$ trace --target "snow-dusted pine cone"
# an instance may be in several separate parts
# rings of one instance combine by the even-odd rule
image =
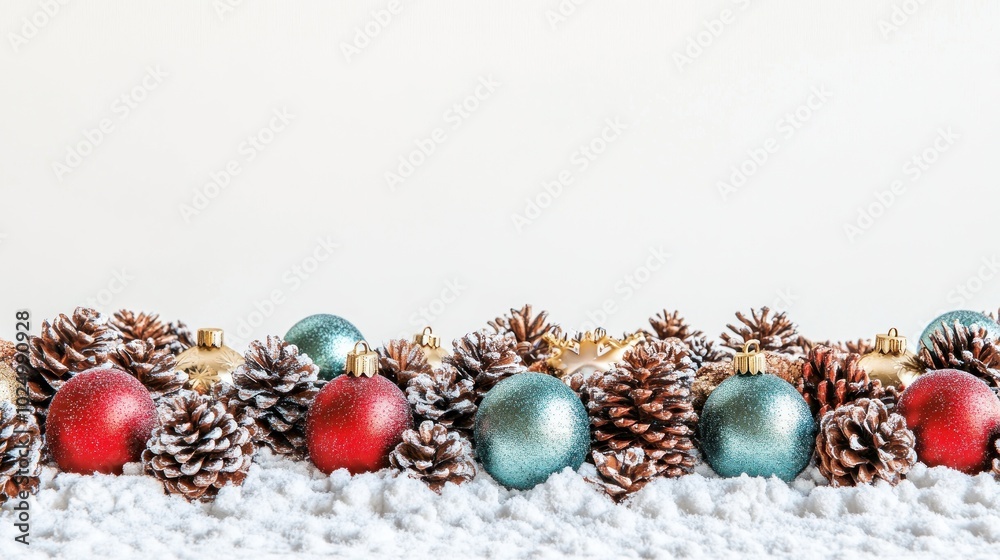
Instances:
[[[469,334],[453,342],[454,353],[444,359],[444,362],[455,367],[461,376],[473,380],[477,396],[477,404],[494,385],[507,377],[526,370],[516,350],[517,342],[511,333],[500,334],[481,330]]]
[[[167,494],[181,494],[189,500],[211,501],[226,484],[241,485],[250,467],[255,450],[252,440],[253,427],[243,425],[225,408],[224,404],[208,395],[202,395],[192,391],[185,390],[165,401],[160,410],[161,425],[154,429],[142,456],[145,471],[163,482]]]
[[[305,422],[308,409],[319,390],[318,379],[319,369],[307,355],[299,352],[297,347],[276,336],[268,336],[265,341],[252,341],[244,356],[246,361],[233,372],[233,386],[230,392],[229,407],[238,415],[244,415],[255,423],[254,442],[271,448],[275,453],[301,458],[306,456]]]
[[[621,502],[633,493],[638,491],[659,474],[659,467],[657,461],[647,458],[641,447],[630,447],[623,451],[613,452],[603,452],[593,451],[591,456],[599,475],[599,479],[587,479],[605,491],[615,502]]]
[[[731,332],[722,334],[723,345],[733,353],[742,351],[744,344],[751,339],[759,340],[760,350],[789,354],[796,357],[800,357],[806,354],[805,346],[807,342],[798,334],[797,327],[782,311],[772,316],[769,308],[765,306],[757,310],[751,310],[751,317],[747,317],[740,312],[735,313],[740,325],[727,325]]]
[[[0,404],[0,505],[22,492],[36,493],[38,488],[40,472],[40,460],[42,444],[42,438],[38,424],[34,414],[19,414],[14,404],[2,400]]]
[[[676,338],[681,339],[690,349],[689,355],[697,368],[704,363],[722,360],[727,356],[721,349],[715,346],[715,341],[709,340],[702,331],[694,330],[677,311],[670,312],[665,309],[649,319],[653,332],[649,334],[653,337],[661,339]]]
[[[108,326],[105,318],[95,309],[77,307],[71,316],[61,314],[51,321],[42,321],[41,335],[29,338],[29,360],[31,366],[28,377],[28,389],[30,398],[40,419],[44,420],[50,402],[56,391],[75,374],[106,363],[108,355],[120,342],[120,333]]]
[[[175,355],[195,344],[190,331],[183,322],[165,323],[161,321],[158,314],[142,312],[138,313],[123,309],[116,312],[109,320],[109,326],[120,332],[123,342],[130,342],[134,340],[151,340],[156,349],[164,349]]]
[[[657,461],[666,476],[679,476],[690,473],[695,463],[694,439],[697,414],[694,409],[691,388],[694,372],[693,364],[685,347],[673,338],[666,341],[656,340],[641,343],[625,354],[621,362],[608,371],[597,375],[587,384],[588,400],[587,404],[594,438],[594,450],[602,452],[611,451],[622,451],[630,447],[641,447],[648,457]]]
[[[531,305],[527,304],[520,309],[511,308],[509,314],[490,321],[489,324],[498,334],[509,333],[513,335],[516,342],[516,350],[525,366],[529,367],[548,358],[550,354],[549,345],[545,340],[544,335],[553,331],[554,326],[547,321],[548,312],[544,311],[534,314]]]
[[[802,376],[795,385],[807,402],[816,417],[821,418],[829,411],[862,398],[888,399],[887,404],[895,404],[895,393],[882,387],[878,380],[872,381],[864,370],[857,365],[861,356],[854,353],[843,353],[829,347],[816,346],[809,354],[803,365]]]
[[[820,472],[835,486],[851,486],[873,483],[877,478],[896,485],[915,463],[917,458],[914,446],[915,440],[913,432],[907,428],[905,420],[901,415],[890,412],[880,400],[863,398],[825,414],[821,420],[816,442],[817,460]]]
[[[423,481],[435,492],[440,492],[447,482],[461,484],[474,478],[476,470],[469,441],[454,431],[450,431],[442,425],[425,420],[415,429],[406,430],[402,435],[402,440],[389,455],[390,464],[395,468]]]
[[[416,343],[402,339],[393,339],[377,350],[380,360],[379,373],[395,383],[404,391],[410,379],[422,373],[430,373],[432,369],[427,360],[423,349]]]
[[[869,353],[875,349],[872,339],[857,339],[852,341],[827,341],[815,344],[812,346],[827,346],[835,349],[840,352],[847,353],[854,353],[862,355]],[[812,349],[810,346],[807,351]]]
[[[1000,390],[1000,351],[997,347],[997,341],[992,340],[984,328],[971,329],[956,321],[953,325],[947,326],[943,325],[930,335],[932,347],[921,347],[919,358],[928,369],[957,369],[975,375],[984,381],[995,391]]]
[[[157,348],[151,339],[147,340],[134,340],[119,346],[109,355],[109,359],[113,365],[137,378],[150,392],[155,401],[181,390],[188,379],[188,375],[184,372],[175,369],[176,360],[170,350],[166,348]]]
[[[989,449],[989,455],[991,458],[991,472],[996,479],[1000,480],[1000,434],[993,441]]]
[[[457,431],[467,438],[471,435],[477,409],[476,401],[477,397],[472,379],[462,377],[454,367],[443,363],[441,367],[429,373],[422,373],[410,379],[407,385],[405,394],[413,409],[417,421],[430,420],[449,429]]]

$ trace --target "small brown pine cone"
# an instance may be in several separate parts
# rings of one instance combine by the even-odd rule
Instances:
[[[190,331],[183,322],[165,323],[160,320],[159,315],[145,312],[137,313],[123,309],[116,312],[109,320],[109,326],[119,332],[123,342],[127,343],[136,340],[151,340],[157,350],[165,350],[175,355],[192,346],[193,342]]]
[[[591,455],[592,460],[596,467],[599,475],[598,479],[587,480],[603,490],[616,502],[621,502],[635,492],[641,489],[659,474],[659,468],[656,461],[647,458],[642,448],[636,447],[630,447],[623,451],[615,452],[603,452],[593,451]]]
[[[2,400],[0,404],[0,504],[17,497],[20,492],[36,493],[39,485],[42,439],[38,423],[33,413],[19,413],[14,404]]]
[[[223,404],[209,396],[185,390],[164,401],[160,409],[161,424],[154,429],[142,456],[145,471],[163,482],[167,494],[179,494],[190,500],[212,501],[225,484],[242,485],[251,464],[255,448],[252,439],[253,428],[241,425]]]
[[[255,426],[254,443],[270,447],[275,453],[300,458],[306,457],[305,421],[308,409],[319,390],[318,383],[319,369],[306,354],[300,353],[297,347],[276,336],[268,336],[265,341],[252,341],[244,356],[246,361],[233,372],[233,386],[229,393],[230,408],[238,415],[243,415],[252,420]]]
[[[696,367],[700,367],[703,363],[723,360],[727,355],[719,348],[715,346],[715,341],[709,340],[701,331],[693,329],[677,311],[671,312],[664,310],[648,320],[653,330],[648,336],[663,339],[674,338],[681,339],[689,348],[689,354]]]
[[[516,351],[517,342],[511,333],[504,334],[492,333],[486,330],[480,330],[453,341],[454,353],[444,359],[444,362],[453,366],[458,370],[460,376],[473,380],[477,396],[477,404],[496,383],[512,375],[527,371]]]
[[[404,391],[410,379],[422,373],[431,373],[432,369],[427,360],[424,351],[418,344],[402,339],[393,339],[377,350],[380,358],[379,373],[395,383]]]
[[[137,378],[150,392],[156,402],[166,396],[181,390],[188,379],[188,374],[175,369],[176,362],[173,354],[166,348],[157,348],[150,338],[149,340],[134,340],[119,346],[109,355],[109,359],[115,367],[124,371]]]
[[[988,451],[991,458],[991,472],[996,479],[1000,480],[1000,434],[994,440]]]
[[[449,482],[460,484],[473,479],[476,473],[476,467],[472,458],[471,443],[457,432],[449,430],[441,425],[425,420],[415,429],[406,430],[402,435],[402,440],[389,455],[390,464],[395,468],[423,481],[434,491],[440,493],[445,484]]]
[[[861,398],[883,398],[888,394],[879,381],[871,381],[865,371],[857,365],[862,356],[852,353],[843,353],[829,347],[816,346],[809,354],[803,365],[802,376],[795,385],[807,402],[816,417],[820,418],[830,411]]]
[[[590,415],[595,450],[600,452],[625,450],[630,447],[641,447],[647,456],[661,465],[663,474],[672,477],[690,473],[695,463],[694,439],[697,414],[694,409],[691,386],[694,375],[693,365],[683,345],[675,343],[676,339],[645,341],[624,354],[623,359],[610,370],[597,375],[587,386],[588,396],[587,408]]]
[[[771,310],[765,306],[757,310],[751,310],[751,317],[747,317],[740,312],[735,313],[740,325],[727,325],[731,332],[722,334],[723,345],[733,352],[740,352],[746,342],[752,339],[759,340],[760,350],[789,354],[796,357],[800,357],[806,354],[805,346],[809,343],[799,335],[796,326],[782,311],[771,316]]]
[[[943,325],[930,335],[932,347],[922,347],[919,356],[922,363],[929,369],[957,369],[971,374],[983,380],[996,392],[1000,387],[1000,352],[995,341],[990,338],[986,330],[982,328],[971,329],[956,321],[952,326]]]
[[[851,341],[827,341],[816,344],[815,346],[825,346],[833,348],[838,351],[844,353],[855,353],[863,355],[868,353],[874,350],[874,345],[871,339],[858,339]]]
[[[457,431],[467,438],[471,435],[477,409],[474,382],[470,379],[461,377],[456,369],[447,363],[430,373],[422,373],[410,379],[405,392],[407,399],[413,408],[416,421],[430,420],[449,429]]]
[[[529,367],[539,362],[544,362],[550,355],[550,348],[544,337],[546,333],[552,332],[554,327],[547,320],[548,313],[544,311],[534,314],[531,305],[527,304],[520,309],[511,308],[509,314],[489,321],[489,325],[499,334],[509,333],[514,336],[516,343],[516,350],[525,366]]]
[[[852,486],[872,483],[877,479],[882,479],[895,486],[917,461],[914,433],[906,427],[905,419],[901,415],[889,412],[885,405],[879,400],[863,398],[824,414],[821,420],[816,442],[816,448],[819,470],[834,486]]]
[[[716,345],[716,341],[710,340],[702,335],[698,335],[685,340],[690,349],[690,354],[693,362],[699,367],[703,364],[713,362],[721,361],[729,357],[723,349]]]
[[[51,322],[43,320],[40,335],[29,339],[29,360],[31,366],[28,377],[28,393],[40,420],[44,421],[49,404],[56,391],[74,375],[85,370],[106,364],[109,353],[121,342],[119,333],[108,326],[104,317],[96,310],[77,307],[71,317],[61,314]]]

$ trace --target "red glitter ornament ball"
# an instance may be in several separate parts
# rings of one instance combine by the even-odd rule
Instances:
[[[993,434],[1000,424],[1000,400],[984,382],[970,374],[952,369],[944,369],[926,373],[915,380],[903,393],[897,405],[897,412],[903,415],[909,428],[914,432],[916,439],[916,450],[919,460],[930,466],[946,466],[970,474],[975,474],[988,468],[988,450]]]
[[[156,408],[148,390],[135,377],[119,370],[107,368],[94,368],[76,375],[58,390],[49,407],[46,425],[46,440],[54,458],[63,471],[85,474],[97,472],[120,474],[125,463],[138,461],[152,431],[158,422]]]
[[[409,404],[401,390],[392,382],[379,374],[371,377],[357,376],[346,373],[327,383],[316,397],[308,413],[306,431],[308,449],[312,462],[326,474],[343,467],[353,474],[378,470],[389,466],[388,455],[400,441],[403,432],[412,427],[412,414]]]

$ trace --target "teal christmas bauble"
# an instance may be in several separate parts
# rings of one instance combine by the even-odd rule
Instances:
[[[364,339],[359,330],[350,322],[336,315],[324,314],[316,314],[303,319],[291,327],[285,336],[285,341],[297,346],[300,352],[306,353],[320,369],[320,378],[331,379],[343,373],[346,365],[347,354],[353,350],[356,343]]]
[[[952,327],[956,321],[968,328],[984,328],[994,341],[1000,340],[1000,325],[988,316],[982,313],[968,310],[955,310],[943,314],[933,320],[924,330],[920,338],[920,343],[921,347],[925,347],[932,348],[932,343],[930,337],[933,332],[942,328],[942,323],[948,327]]]
[[[577,469],[589,453],[590,445],[589,419],[580,398],[560,380],[552,376],[535,373],[520,373],[512,376],[500,382],[489,391],[480,405],[475,420],[474,436],[477,454],[486,471],[501,484],[509,488],[529,489],[546,480],[550,475],[567,467]]]
[[[715,472],[724,477],[733,477],[745,473],[751,476],[774,476],[790,482],[808,465],[813,450],[817,428],[808,404],[792,385],[774,375],[766,374],[736,374],[722,382],[708,397],[699,420],[702,454]]]

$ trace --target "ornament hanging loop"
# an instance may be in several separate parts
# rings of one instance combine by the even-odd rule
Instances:
[[[743,351],[736,353],[733,359],[733,366],[736,374],[743,374],[758,375],[766,372],[766,357],[760,349],[760,343],[755,338],[745,342],[743,346]]]
[[[422,332],[414,336],[413,341],[417,345],[434,349],[440,347],[440,340],[438,336],[433,334],[432,328],[429,326],[425,326]]]
[[[907,338],[899,335],[897,328],[893,327],[888,330],[887,334],[877,334],[875,338],[875,350],[881,354],[901,354],[905,352],[907,347]]]
[[[346,361],[345,374],[357,377],[364,376],[371,377],[378,372],[379,364],[379,358],[377,353],[372,351],[368,343],[362,340],[357,342],[353,350],[347,354]]]

